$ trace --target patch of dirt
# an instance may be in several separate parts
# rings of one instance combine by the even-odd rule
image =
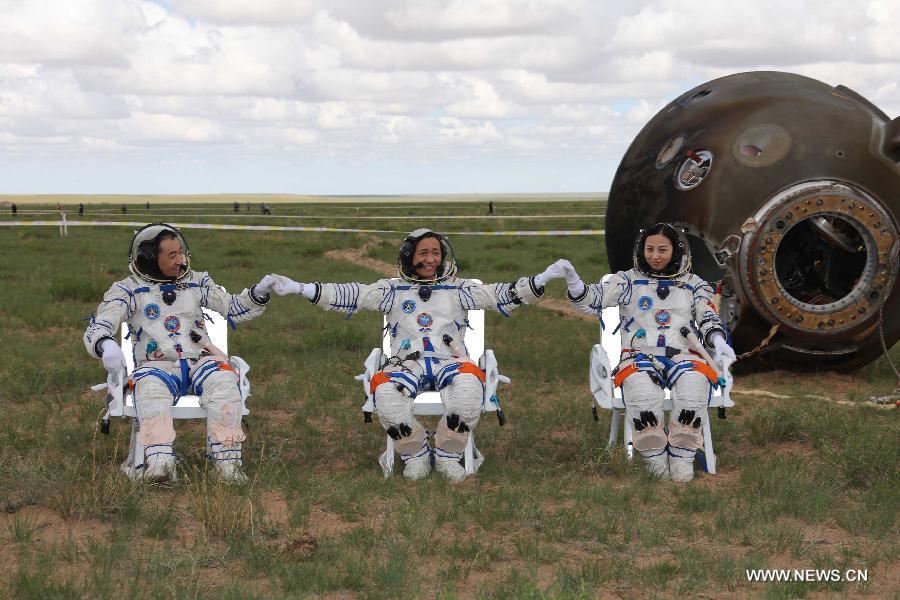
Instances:
[[[11,514],[0,514],[0,531],[5,532],[11,531],[15,520],[30,523],[36,530],[34,534],[34,540],[50,544],[65,544],[71,531],[72,540],[77,543],[104,538],[111,528],[102,521],[95,519],[80,519],[66,520],[59,516],[56,512],[42,506],[26,506]]]
[[[83,546],[90,541],[101,541],[105,539],[110,529],[108,525],[96,519],[82,519],[66,520],[50,509],[38,506],[25,506],[9,513],[0,513],[0,535],[4,541],[0,546],[0,580],[6,579],[10,575],[18,570],[21,544],[12,542],[12,534],[15,520],[29,525],[33,532],[31,541],[24,544],[41,543],[52,546],[65,546],[71,531],[71,539],[78,546]],[[84,573],[75,565],[59,562],[55,571],[64,578],[77,578]]]
[[[813,456],[817,455],[816,450],[810,446],[801,442],[782,442],[777,444],[774,453],[780,456]]]
[[[306,560],[312,557],[318,547],[317,539],[313,536],[304,536],[300,535],[290,539],[281,541],[276,548],[278,552],[292,557],[297,560]]]
[[[326,251],[323,255],[329,258],[343,260],[360,265],[387,277],[393,277],[397,275],[397,267],[376,259],[366,256],[369,250],[381,243],[379,239],[371,236],[361,247],[355,248]]]
[[[352,523],[344,521],[335,515],[324,511],[317,507],[312,507],[307,522],[307,527],[311,535],[316,538],[324,536],[333,537],[342,535],[362,525],[361,521]]]
[[[259,501],[265,511],[266,517],[270,520],[285,526],[289,523],[290,515],[290,509],[285,498],[281,493],[273,491],[269,491],[261,494]]]

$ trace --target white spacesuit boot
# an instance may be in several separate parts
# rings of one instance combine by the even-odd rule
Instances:
[[[240,484],[245,483],[248,479],[242,468],[243,464],[242,459],[242,446],[241,442],[223,443],[213,440],[210,436],[207,439],[207,456],[209,460],[213,462],[218,476],[223,482],[234,484]]]
[[[176,459],[172,444],[156,444],[145,447],[145,468],[138,478],[151,482],[157,482],[174,481],[177,479],[176,470]]]
[[[207,456],[213,463],[219,477],[225,482],[239,484],[247,481],[247,477],[243,472],[241,444],[246,438],[241,427],[241,403],[236,374],[227,363],[220,363],[212,358],[198,363],[193,370],[194,388],[200,398],[200,404],[207,409]]]
[[[435,435],[435,469],[451,482],[462,482],[466,477],[466,470],[463,461],[464,452],[469,436],[477,426],[480,419],[484,390],[483,385],[478,377],[470,373],[460,373],[440,391],[446,414],[440,419]],[[477,456],[473,467],[476,471],[483,461],[483,456]]]
[[[418,480],[427,477],[431,471],[432,465],[432,451],[429,444],[427,431],[423,430],[423,441],[419,451],[414,454],[405,454],[401,453],[401,458],[404,462],[404,477],[411,480]]]
[[[626,407],[626,418],[631,420],[633,428],[632,446],[641,453],[648,471],[661,479],[669,479],[670,472],[667,451],[667,437],[663,424],[663,391],[645,372],[637,372],[626,378],[622,385],[623,397]]]
[[[695,371],[685,373],[673,386],[673,408],[670,418],[668,435],[669,453],[669,466],[672,480],[681,483],[690,482],[694,476],[694,469],[693,465],[697,449],[703,446],[702,420],[707,418],[706,405],[710,391],[710,381],[702,374]]]
[[[171,410],[173,395],[163,379],[166,373],[159,373],[142,376],[140,371],[135,373],[135,388],[134,395],[139,427],[136,440],[144,447],[144,469],[131,469],[123,464],[123,469],[131,478],[157,482],[176,480],[176,461],[173,446],[175,435]]]
[[[396,451],[399,452],[404,463],[404,477],[411,480],[418,480],[427,477],[431,470],[431,449],[428,443],[428,433],[413,415],[413,399],[398,389],[396,383],[389,381],[378,386],[375,391],[375,403],[380,422],[387,434],[392,438]]]

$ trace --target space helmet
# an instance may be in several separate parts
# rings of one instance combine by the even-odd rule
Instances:
[[[445,280],[456,274],[457,266],[452,248],[445,236],[426,228],[420,228],[408,234],[400,247],[398,259],[398,274],[402,279],[414,283],[437,283]],[[420,278],[416,272],[416,268],[413,262],[415,249],[418,242],[427,237],[433,237],[439,241],[441,250],[441,261],[436,270],[436,275],[434,279],[425,280]]]
[[[157,283],[177,281],[186,276],[190,270],[190,253],[186,240],[181,232],[177,227],[164,223],[153,223],[145,226],[135,232],[129,247],[129,269],[135,276],[148,281]],[[160,270],[158,262],[158,248],[160,239],[167,234],[174,235],[180,243],[185,256],[184,268],[181,274],[174,278],[164,275]]]
[[[639,231],[633,250],[633,263],[636,270],[646,276],[658,279],[668,279],[680,277],[691,270],[691,256],[688,241],[684,233],[667,223],[656,223]],[[673,250],[671,261],[660,271],[653,270],[644,257],[644,247],[646,240],[649,236],[658,234],[664,236],[672,242]]]

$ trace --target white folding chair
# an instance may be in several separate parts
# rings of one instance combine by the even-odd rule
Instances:
[[[465,344],[470,356],[486,374],[485,391],[482,406],[482,412],[496,412],[501,426],[506,422],[496,392],[499,383],[509,383],[511,379],[499,373],[496,359],[492,350],[484,348],[484,310],[470,310],[467,317],[471,328],[466,331]],[[370,387],[371,378],[381,370],[385,356],[391,356],[390,343],[390,333],[385,329],[382,348],[374,348],[365,362],[365,372],[354,378],[362,382],[366,400],[362,408],[366,422],[370,422],[375,406]],[[414,402],[413,412],[417,416],[442,416],[445,411],[438,391],[426,391],[418,394]],[[471,431],[464,452],[464,462],[467,475],[473,474],[480,465],[481,458],[476,459],[475,432]],[[386,478],[393,473],[395,453],[393,439],[386,434],[386,450],[380,455],[379,462]]]
[[[133,351],[127,322],[121,325],[121,346],[126,362],[126,369],[118,374],[109,376],[106,383],[94,385],[91,389],[95,391],[107,390],[107,407],[101,422],[101,432],[108,434],[111,417],[132,418],[131,443],[128,457],[121,469],[131,475],[143,468],[145,457],[145,446],[139,443],[137,433],[139,424],[131,390],[128,381],[134,369]],[[206,329],[212,343],[227,356],[227,320],[217,313],[204,308],[203,312],[206,318]],[[180,397],[172,408],[173,419],[207,419],[207,410],[199,405],[199,397],[195,395],[185,395]],[[247,377],[250,367],[240,356],[229,357],[229,363],[238,374],[243,416],[250,414],[245,402],[250,394],[250,384]]]
[[[592,349],[589,379],[594,402],[594,414],[596,419],[596,406],[612,411],[610,432],[608,446],[614,446],[618,440],[619,420],[623,422],[623,442],[629,460],[633,455],[633,446],[632,442],[633,424],[625,417],[625,407],[620,388],[604,389],[600,388],[604,370],[608,373],[610,365],[603,362],[601,348],[605,351],[610,360],[618,364],[621,351],[621,329],[614,333],[604,331],[608,328],[617,329],[620,321],[618,306],[603,309],[602,313],[603,321],[606,325],[601,337],[601,344],[595,344]],[[704,446],[698,452],[698,457],[702,451],[701,463],[710,474],[716,474],[716,460],[711,433],[711,424],[708,408],[716,408],[720,416],[724,414],[724,409],[735,406],[727,389],[716,388],[707,406],[707,414],[703,422]],[[669,412],[673,408],[670,390],[664,388],[665,396],[663,410]]]

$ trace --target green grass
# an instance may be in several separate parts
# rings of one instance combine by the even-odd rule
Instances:
[[[653,480],[619,448],[606,450],[609,414],[592,421],[586,372],[597,325],[527,305],[508,318],[488,313],[488,341],[513,384],[500,389],[508,426],[501,429],[489,414],[478,429],[478,442],[487,459],[477,477],[455,487],[435,476],[417,483],[383,478],[376,462],[385,440],[378,424],[363,425],[358,374],[371,347],[379,343],[380,315],[363,312],[346,321],[295,297],[274,299],[265,316],[231,332],[230,349],[250,362],[252,389],[246,458],[250,484],[231,489],[207,473],[201,423],[178,423],[176,447],[185,460],[178,482],[164,486],[132,484],[119,471],[128,440],[128,423],[114,420],[109,437],[96,433],[103,398],[87,389],[104,378],[100,364],[85,353],[81,340],[84,323],[111,282],[124,276],[130,229],[73,227],[63,240],[54,228],[0,229],[0,333],[10,349],[0,373],[0,502],[1,536],[0,598],[218,598],[397,597],[540,598],[733,596],[786,598],[826,593],[891,595],[888,573],[900,560],[897,519],[900,441],[896,412],[868,407],[863,398],[888,392],[895,382],[884,358],[858,373],[847,406],[799,395],[831,396],[828,380],[780,373],[740,377],[737,385],[799,396],[787,402],[740,395],[727,420],[713,422],[720,473],[685,486]],[[325,258],[325,250],[362,247],[372,236],[358,234],[215,231],[188,231],[195,269],[210,270],[217,282],[236,292],[273,270],[303,281],[374,281],[378,275],[360,266]],[[607,267],[601,238],[528,238],[451,236],[465,275],[498,282],[538,272],[558,257],[570,257],[585,279],[598,280]],[[749,584],[746,568],[868,567],[871,581],[866,584]],[[356,205],[278,205],[275,214],[297,214],[274,223],[412,230],[416,221],[352,221]],[[448,230],[600,228],[597,218],[563,217],[538,221],[503,219],[448,222]],[[502,214],[596,214],[603,207],[591,202],[501,203]],[[480,204],[398,209],[400,215],[484,214]],[[260,217],[232,217],[226,205],[186,208],[218,215],[193,222],[271,223]],[[369,255],[393,264],[400,236],[383,234]],[[127,218],[172,219],[180,213],[155,204],[149,213],[130,209]],[[563,300],[564,288],[555,281],[547,295]]]

